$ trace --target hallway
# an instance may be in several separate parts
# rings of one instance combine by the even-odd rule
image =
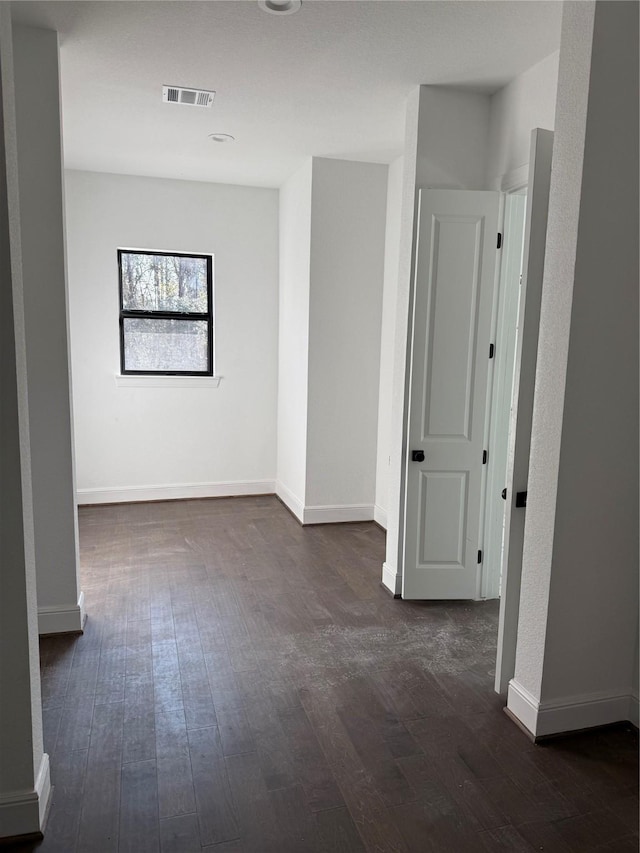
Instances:
[[[498,602],[429,604],[396,601],[379,586],[385,536],[373,522],[301,528],[276,498],[269,496],[80,508],[82,585],[89,614],[84,635],[41,640],[45,746],[52,762],[53,800],[44,842],[15,849],[62,853],[107,853],[111,851],[179,853],[296,853],[466,851],[637,851],[637,734],[629,725],[534,746],[505,715],[492,687]]]

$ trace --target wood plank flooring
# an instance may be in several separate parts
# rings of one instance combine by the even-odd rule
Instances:
[[[48,853],[361,853],[408,853],[486,851],[575,853],[638,850],[637,734],[629,725],[534,747],[506,717],[492,688],[498,603],[415,603],[393,600],[379,585],[385,535],[372,523],[301,528],[274,497],[260,497],[85,508],[80,511],[82,582],[89,615],[84,636],[42,639],[41,656],[46,751],[51,755],[54,797],[44,842],[18,848]]]

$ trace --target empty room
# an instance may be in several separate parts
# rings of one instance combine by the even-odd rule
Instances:
[[[2,347],[0,645],[0,849],[62,853],[362,853],[442,851],[632,851],[638,850],[638,544],[639,540],[638,3],[613,0],[211,0],[207,2],[35,2],[0,2]]]

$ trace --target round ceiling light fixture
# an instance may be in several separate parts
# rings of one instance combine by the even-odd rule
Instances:
[[[235,141],[235,137],[229,134],[223,133],[211,133],[208,138],[217,143],[223,143],[228,142]]]
[[[290,15],[300,10],[302,4],[301,0],[258,0],[258,5],[262,10],[271,14],[280,15]]]

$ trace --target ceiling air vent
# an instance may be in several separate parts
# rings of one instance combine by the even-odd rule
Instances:
[[[162,86],[162,100],[166,103],[172,103],[203,107],[211,107],[213,103],[215,92],[213,91],[195,89],[173,86]]]

